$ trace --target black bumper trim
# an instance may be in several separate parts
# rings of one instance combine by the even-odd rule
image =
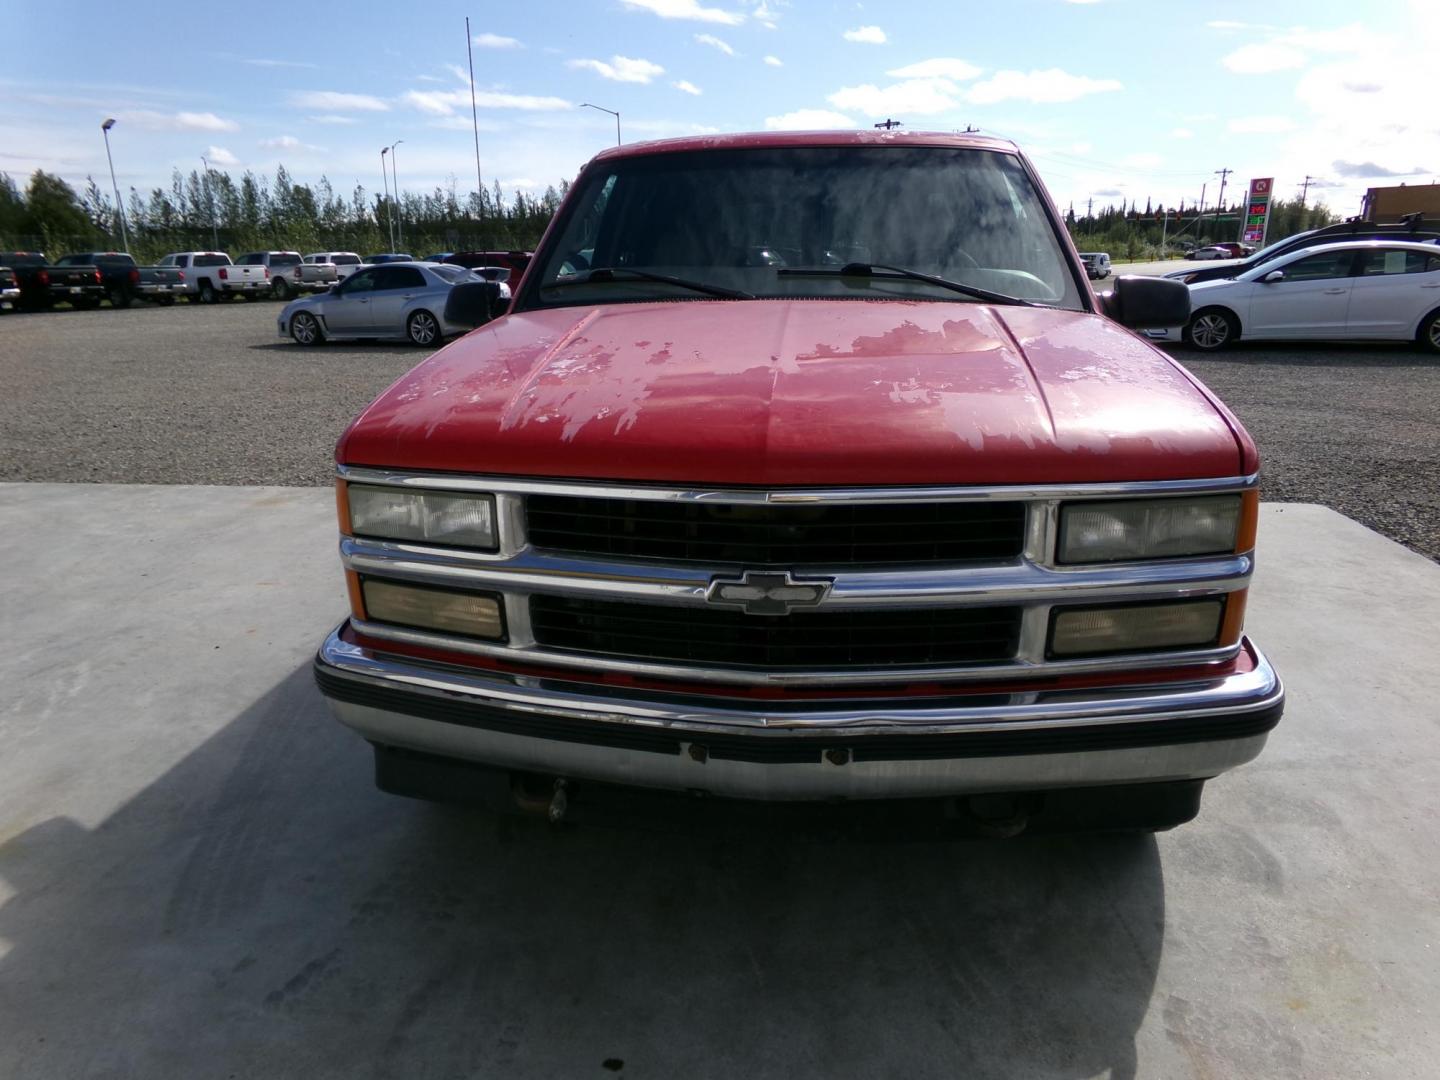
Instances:
[[[847,751],[855,762],[955,759],[1114,750],[1203,742],[1235,740],[1266,734],[1278,724],[1283,711],[1283,701],[1262,709],[1231,715],[1206,715],[1160,720],[1001,732],[988,731],[935,735],[894,733],[857,735],[709,734],[685,737],[664,730],[511,711],[475,702],[377,685],[335,674],[318,660],[314,668],[317,685],[325,696],[344,702],[446,723],[529,737],[678,756],[685,744],[699,746],[710,758],[766,764],[818,763],[827,750]]]

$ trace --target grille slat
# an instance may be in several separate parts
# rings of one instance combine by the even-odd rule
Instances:
[[[675,563],[730,563],[748,566],[899,567],[999,561],[1019,557],[1024,543],[1025,505],[1020,501],[997,503],[741,505],[735,504],[682,503],[534,494],[526,498],[528,540],[538,548],[582,555],[659,560]]]
[[[767,618],[737,611],[535,595],[530,598],[531,621],[537,643],[544,647],[597,655],[762,668],[847,668],[1000,662],[1012,659],[1017,648],[1021,613],[1020,607],[862,611],[814,611]]]

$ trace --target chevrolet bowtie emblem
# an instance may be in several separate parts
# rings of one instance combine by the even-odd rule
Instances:
[[[768,572],[746,571],[737,579],[714,578],[707,592],[707,599],[712,604],[738,607],[752,615],[780,616],[789,614],[794,608],[817,606],[830,590],[833,580],[824,578],[797,581],[787,572]]]

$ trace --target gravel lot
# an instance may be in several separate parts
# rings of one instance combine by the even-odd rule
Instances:
[[[386,344],[334,345],[307,351],[275,336],[276,303],[192,305],[0,316],[0,368],[6,391],[0,398],[0,452],[6,480],[238,484],[328,484],[332,478],[332,444],[352,415],[426,354],[412,347]],[[1264,461],[1264,498],[1326,504],[1440,561],[1440,443],[1435,434],[1440,411],[1440,361],[1405,346],[1242,346],[1216,358],[1177,348],[1175,355],[1230,404],[1258,440]]]

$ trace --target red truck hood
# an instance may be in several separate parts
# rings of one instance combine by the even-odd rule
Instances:
[[[530,311],[502,318],[448,346],[399,379],[350,426],[336,450],[341,463],[401,469],[714,485],[813,485],[1022,484],[1214,477],[1240,474],[1244,444],[1225,413],[1167,355],[1100,316],[1046,309],[937,302],[770,300],[623,304]]]

